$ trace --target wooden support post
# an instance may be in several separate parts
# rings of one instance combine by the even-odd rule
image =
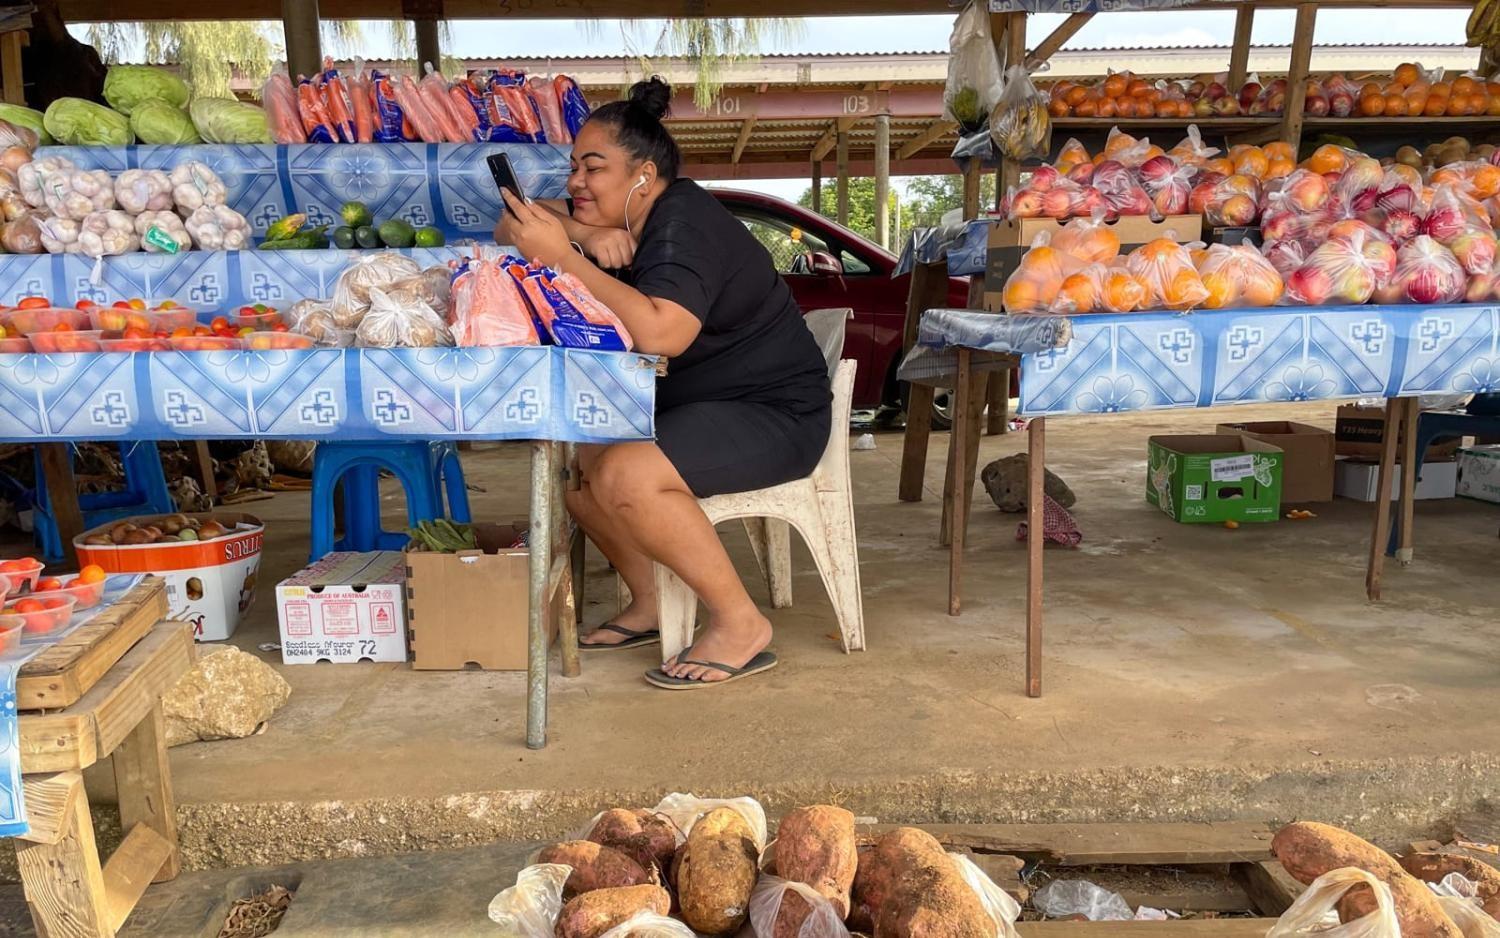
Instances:
[[[288,72],[294,83],[299,75],[312,76],[320,71],[322,61],[319,28],[319,9],[318,0],[282,0],[281,7]]]
[[[991,436],[1009,433],[1009,414],[1010,392],[1012,369],[1008,366],[989,373],[986,400],[986,413],[985,434]]]
[[[205,496],[211,499],[217,499],[219,492],[212,459],[207,440],[196,440],[191,443],[194,462],[199,476],[200,485]]]
[[[1380,600],[1380,583],[1389,531],[1392,485],[1398,434],[1405,405],[1403,398],[1390,398],[1387,402],[1384,422],[1380,464],[1375,495],[1375,517],[1367,570],[1367,596],[1371,601]]]
[[[27,33],[17,30],[0,35],[0,96],[6,103],[24,106],[25,102],[22,62],[22,49],[27,43]]]
[[[72,557],[72,540],[84,530],[83,518],[78,500],[78,493],[68,452],[68,443],[40,443],[39,447],[43,476],[39,483],[46,486],[55,521],[64,550],[65,559]]]
[[[963,507],[963,474],[969,434],[969,399],[973,383],[972,354],[968,348],[959,348],[956,385],[953,391],[954,415],[948,458],[948,478],[943,505],[949,555],[949,616],[958,616],[961,610],[961,583],[966,514]]]
[[[413,20],[419,73],[424,63],[431,63],[434,69],[441,70],[442,66],[439,23],[437,19],[429,18],[422,18]]]
[[[877,239],[881,246],[887,250],[891,250],[889,223],[890,143],[890,118],[888,114],[878,114],[875,119],[875,152],[874,156],[875,182],[875,224]]]
[[[1415,489],[1417,482],[1417,434],[1420,411],[1420,397],[1402,398],[1404,405],[1400,442],[1401,454],[1401,481],[1399,501],[1400,541],[1396,554],[1397,561],[1404,566],[1410,564],[1413,558],[1413,534]]]
[[[110,920],[109,904],[86,794],[80,773],[63,773],[70,776],[69,784],[76,789],[67,795],[68,810],[60,838],[54,844],[16,841],[17,862],[37,934],[45,936],[88,936],[92,938],[113,938],[116,931]]]
[[[1227,87],[1237,89],[1243,86],[1247,78],[1250,47],[1253,29],[1254,7],[1248,3],[1237,8],[1233,40],[1230,56]]]
[[[849,132],[841,127],[836,133],[836,157],[837,169],[836,192],[836,219],[840,225],[847,226],[849,214]]]
[[[731,163],[735,164],[739,163],[750,140],[757,122],[757,115],[749,114],[743,119],[731,156]]]
[[[963,216],[966,221],[978,218],[981,189],[981,167],[978,159],[970,159],[968,165],[963,174]]]
[[[901,501],[914,502],[921,500],[932,420],[934,389],[927,384],[912,384],[907,399],[907,409],[898,496]],[[928,309],[939,307],[946,302],[947,288],[946,263],[932,264],[914,263],[909,290],[903,341],[903,354],[914,346],[917,340],[921,315]]]
[[[1306,81],[1309,70],[1315,30],[1317,7],[1315,3],[1302,3],[1297,8],[1288,75],[1284,114],[1281,126],[1281,139],[1291,145],[1294,152],[1299,147],[1304,118],[1303,112],[1306,94]]]
[[[822,187],[822,165],[820,160],[814,158],[811,169],[811,191],[813,211],[818,214],[822,214],[822,203],[821,199]]]
[[[1042,634],[1043,624],[1043,550],[1045,543],[1044,515],[1045,493],[1045,419],[1039,416],[1032,419],[1028,426],[1028,543],[1026,638],[1026,692],[1028,697],[1041,697]]]
[[[129,832],[139,823],[154,830],[171,849],[159,869],[147,872],[151,882],[161,882],[175,878],[180,869],[177,822],[166,744],[166,736],[162,707],[159,701],[116,749],[112,757],[122,829]]]

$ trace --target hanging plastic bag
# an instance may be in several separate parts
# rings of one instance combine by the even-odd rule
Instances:
[[[749,917],[756,938],[849,938],[850,932],[841,920],[838,911],[828,899],[806,884],[763,874],[757,881],[749,902]],[[777,926],[785,905],[788,917]],[[789,900],[788,893],[796,897]]]
[[[1151,241],[1132,252],[1127,261],[1127,268],[1148,290],[1148,300],[1145,308],[1183,310],[1201,305],[1209,295],[1191,261],[1187,247],[1164,237]]]
[[[949,856],[957,866],[960,874],[967,884],[976,892],[985,910],[995,925],[995,938],[1019,938],[1013,923],[1019,918],[1021,910],[1017,901],[989,878],[969,857],[962,854],[950,852]]]
[[[672,822],[684,840],[694,823],[702,816],[718,808],[730,808],[743,816],[753,833],[758,851],[764,851],[767,838],[767,825],[764,809],[754,798],[742,797],[726,799],[705,799],[689,793],[671,793],[655,806],[653,813],[662,815]]]
[[[1007,67],[1001,99],[991,112],[990,131],[992,140],[1004,155],[1013,159],[1044,158],[1050,153],[1051,127],[1048,96],[1036,88],[1022,63]]]
[[[488,917],[502,928],[501,934],[515,938],[553,938],[555,924],[561,913],[563,887],[573,868],[563,864],[538,864],[523,868],[519,873],[515,884],[503,890],[492,899],[488,909]]]
[[[387,348],[397,347],[420,348],[453,346],[454,342],[448,327],[416,291],[392,289],[388,292],[380,287],[370,287],[370,306],[356,330],[356,341],[360,346]]]
[[[1401,938],[1400,926],[1394,911],[1394,902],[1389,886],[1366,871],[1354,868],[1343,868],[1330,871],[1317,878],[1274,923],[1265,938],[1308,938],[1315,935],[1319,938]],[[1358,886],[1367,886],[1375,893],[1376,910],[1356,920],[1325,928],[1324,921],[1348,890]]]
[[[1203,305],[1210,309],[1237,307],[1264,307],[1274,305],[1284,293],[1284,282],[1282,276],[1269,261],[1254,248],[1247,245],[1228,246],[1216,244],[1209,247],[1202,262],[1198,264],[1198,270],[1208,296]]]
[[[999,59],[991,37],[988,6],[971,0],[956,19],[950,38],[950,57],[944,97],[943,117],[958,124],[961,137],[979,132],[1001,100],[1003,85]]]
[[[599,936],[599,938],[696,938],[695,934],[685,923],[648,911],[642,911]]]
[[[1464,268],[1451,250],[1425,235],[1419,235],[1398,250],[1395,270],[1389,281],[1373,293],[1377,302],[1389,304],[1402,304],[1409,303],[1431,305],[1459,302],[1468,290],[1468,278]]]

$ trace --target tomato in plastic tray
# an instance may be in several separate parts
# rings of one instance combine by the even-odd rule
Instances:
[[[81,330],[77,331],[43,332],[32,332],[29,337],[35,351],[45,353],[78,353],[97,352],[101,350],[100,340],[104,333],[99,330]]]
[[[3,615],[16,615],[24,621],[23,631],[28,634],[46,634],[66,626],[72,615],[77,602],[76,597],[69,595],[58,595],[46,600],[30,597],[17,598],[15,602],[4,607]],[[36,608],[29,605],[31,602],[48,604],[42,608]]]
[[[68,596],[76,601],[75,609],[81,610],[98,605],[102,598],[106,581],[101,579],[91,583],[81,583],[75,578],[59,589],[30,594],[32,598],[42,600],[55,597]]]
[[[22,616],[12,614],[8,615],[0,615],[0,658],[10,654],[19,648],[24,629],[25,620]]]
[[[42,307],[36,308],[14,309],[5,314],[7,323],[23,336],[28,336],[36,332],[48,332],[57,331],[61,328],[80,330],[89,328],[90,318],[88,313],[80,310],[65,308]]]

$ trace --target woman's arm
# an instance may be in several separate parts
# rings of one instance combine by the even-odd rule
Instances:
[[[531,200],[530,205],[541,208],[559,220],[570,241],[577,243],[602,266],[608,269],[622,269],[629,266],[634,257],[635,241],[627,232],[616,229],[594,227],[578,222],[568,213],[566,202],[552,199]],[[507,211],[501,218],[494,232],[495,240],[501,244],[515,244],[514,211]]]
[[[528,259],[535,259],[560,272],[573,274],[603,303],[616,313],[630,332],[638,351],[672,357],[683,353],[698,335],[702,324],[696,316],[678,303],[648,296],[610,276],[586,258],[573,251],[562,219],[544,207],[518,202],[507,192],[502,194],[509,208],[510,232],[514,242]]]

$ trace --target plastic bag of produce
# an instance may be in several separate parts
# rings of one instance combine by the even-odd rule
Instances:
[[[94,212],[115,208],[114,182],[104,170],[87,171],[78,169],[64,158],[46,158],[24,165],[17,176],[23,197],[37,207],[44,208],[52,215],[77,221]]]
[[[1014,924],[1021,914],[1020,906],[1005,890],[1000,887],[966,855],[950,852],[949,856],[958,868],[960,875],[979,897],[982,905],[995,926],[994,938],[1019,938]]]
[[[435,265],[421,271],[418,275],[394,281],[386,292],[390,293],[408,291],[428,305],[441,317],[446,319],[451,306],[451,292],[453,272],[447,266]]]
[[[756,938],[848,938],[850,933],[841,919],[838,911],[828,899],[808,885],[763,874],[757,881],[751,896],[749,906],[749,918]],[[810,910],[794,933],[777,928],[777,920],[784,899],[788,892],[796,893],[803,905]]]
[[[590,109],[586,99],[574,80],[566,75],[558,75],[552,81],[562,108],[565,123],[571,137],[576,138],[579,131],[590,115]]]
[[[328,112],[327,103],[321,91],[320,85],[316,77],[304,77],[299,79],[296,90],[298,112],[301,119],[305,140],[310,143],[332,143],[337,141],[337,132],[333,120]]]
[[[81,231],[81,222],[75,219],[51,217],[37,220],[42,245],[49,254],[78,253],[82,250],[79,239]]]
[[[764,809],[756,799],[746,796],[731,798],[701,798],[691,793],[674,792],[666,796],[652,809],[652,813],[666,817],[677,829],[684,840],[698,819],[712,811],[721,808],[728,808],[740,814],[751,829],[758,851],[764,851],[768,838],[768,830]]]
[[[310,337],[320,345],[330,347],[348,347],[354,344],[355,330],[340,328],[335,319],[331,302],[327,300],[305,299],[293,304],[286,312],[285,318],[290,331]]]
[[[572,142],[573,138],[565,119],[554,81],[538,77],[528,78],[526,86],[527,92],[541,117],[544,132],[548,142],[555,144],[567,144]]]
[[[1259,251],[1247,245],[1228,246],[1217,244],[1208,247],[1204,258],[1198,265],[1198,270],[1208,296],[1202,305],[1211,309],[1234,307],[1263,307],[1275,304],[1284,293],[1284,282],[1280,273]]]
[[[1151,143],[1148,137],[1137,138],[1115,127],[1111,129],[1106,141],[1104,152],[1105,158],[1115,160],[1132,169],[1136,168],[1155,156],[1163,155],[1164,151]]]
[[[353,329],[357,326],[370,307],[370,291],[372,287],[387,288],[398,281],[419,275],[423,271],[417,262],[400,254],[384,252],[378,254],[357,256],[340,275],[336,283],[331,302],[336,325],[340,328]]]
[[[168,176],[172,186],[172,196],[179,212],[186,216],[201,207],[211,207],[225,204],[227,197],[227,188],[215,171],[205,163],[193,159],[177,164]]]
[[[477,118],[472,121],[459,112],[450,93],[450,85],[442,73],[435,70],[430,62],[425,64],[426,73],[418,85],[418,90],[426,107],[446,141],[454,143],[474,142],[471,127],[477,124]]]
[[[1092,163],[1092,158],[1086,147],[1075,138],[1069,138],[1061,148],[1057,159],[1052,166],[1064,175],[1068,175],[1070,171],[1081,165]]]
[[[1141,184],[1136,173],[1117,160],[1107,159],[1099,163],[1093,175],[1092,184],[1099,192],[1112,214],[1120,216],[1150,216],[1154,210],[1151,196]]]
[[[37,132],[28,126],[0,119],[0,147],[6,148],[17,147],[23,148],[29,152],[34,152],[39,144],[39,138]]]
[[[1183,310],[1201,305],[1208,298],[1208,292],[1193,264],[1187,247],[1164,237],[1147,243],[1130,254],[1127,263],[1127,268],[1148,290],[1148,298],[1144,308]]]
[[[29,205],[35,208],[43,208],[46,204],[46,191],[47,181],[55,174],[76,172],[76,165],[66,157],[52,156],[34,160],[18,168],[16,175],[19,192]]]
[[[455,339],[460,346],[515,346],[544,344],[541,337],[545,333],[539,327],[517,281],[505,268],[505,262],[516,259],[484,252],[481,257],[473,260],[453,281],[452,296],[453,307],[452,316]]]
[[[1147,160],[1140,165],[1138,172],[1142,187],[1151,199],[1151,214],[1157,218],[1185,214],[1188,210],[1194,172],[1193,166],[1164,153]]]
[[[1084,314],[1101,312],[1122,313],[1136,311],[1147,301],[1148,292],[1145,286],[1123,266],[1095,262],[1064,278],[1053,301],[1046,312],[1064,315]]]
[[[81,98],[63,97],[52,101],[43,116],[43,123],[49,134],[59,143],[67,145],[98,146],[124,146],[133,142],[134,138],[127,117],[102,105]]]
[[[1217,227],[1241,227],[1253,224],[1258,216],[1258,207],[1261,194],[1259,181],[1251,175],[1235,174],[1217,181],[1207,193],[1203,213],[1207,224]]]
[[[1007,279],[1003,289],[1002,302],[1006,312],[1038,314],[1047,312],[1057,299],[1063,281],[1084,266],[1078,259],[1051,246],[1048,234],[1044,232],[1037,237],[1014,271]]]
[[[152,145],[180,145],[197,144],[203,142],[192,120],[186,112],[163,101],[143,101],[130,113],[129,122],[132,132],[139,142]]]
[[[114,181],[115,198],[122,209],[133,214],[166,211],[173,208],[173,185],[167,174],[160,170],[129,169],[123,172]]]
[[[349,78],[349,91],[353,108],[357,143],[373,143],[375,126],[373,90],[370,77],[361,59],[356,59],[353,73]]]
[[[1002,94],[991,115],[990,122],[991,138],[1004,155],[1017,160],[1039,157],[1044,158],[1050,153],[1051,125],[1048,96],[1037,89],[1024,65],[1016,64],[1007,68]]]
[[[1208,161],[1219,155],[1221,151],[1217,148],[1205,145],[1197,125],[1188,125],[1185,137],[1167,153],[1188,166],[1201,167]]]
[[[0,103],[0,119],[20,127],[28,129],[37,135],[39,145],[49,145],[55,142],[51,134],[45,127],[45,116],[42,112],[19,105],[4,103]]]
[[[402,113],[416,133],[417,138],[425,142],[436,143],[444,142],[447,138],[443,126],[431,111],[417,84],[408,76],[403,75],[393,79],[395,99],[399,105]]]
[[[1351,219],[1340,222],[1331,229],[1327,239],[1313,250],[1306,262],[1287,276],[1285,298],[1295,305],[1360,304],[1367,302],[1375,292],[1389,282],[1395,270],[1397,257],[1396,249],[1378,232],[1361,222]]]
[[[192,211],[186,218],[185,225],[196,246],[203,250],[244,250],[250,246],[251,235],[249,222],[244,216],[223,204],[204,205]]]
[[[684,923],[668,917],[662,916],[648,910],[640,912],[618,925],[603,933],[599,938],[696,938],[695,933]]]
[[[162,68],[146,65],[113,65],[108,68],[103,87],[103,97],[110,107],[127,116],[131,115],[138,106],[147,101],[161,101],[179,110],[187,106],[190,94],[186,82],[174,73]]]
[[[518,873],[516,883],[497,894],[489,905],[488,917],[502,928],[501,934],[522,938],[553,938],[555,924],[561,912],[563,901],[562,896],[564,884],[573,871],[571,867],[563,864],[536,864],[524,868]]]
[[[578,279],[567,274],[557,275],[548,268],[527,266],[514,259],[506,268],[516,278],[534,314],[542,323],[555,344],[564,347],[614,351],[628,351],[634,346],[629,332],[615,314],[596,299]]]
[[[1315,935],[1319,938],[1400,938],[1401,934],[1390,887],[1366,871],[1350,867],[1333,870],[1318,877],[1273,924],[1265,938],[1308,938]],[[1347,891],[1358,886],[1368,887],[1376,898],[1376,910],[1353,921],[1325,928],[1325,921]]]
[[[7,223],[0,232],[0,247],[11,254],[39,254],[45,251],[38,217],[25,215]]]
[[[1430,305],[1458,302],[1464,298],[1468,287],[1468,279],[1464,269],[1452,251],[1429,236],[1419,235],[1398,250],[1396,256],[1396,267],[1388,282],[1373,291],[1376,302],[1388,304],[1412,303]]]
[[[79,237],[80,253],[93,257],[124,254],[140,250],[140,240],[135,231],[135,220],[129,215],[117,209],[92,213],[81,221]]]
[[[987,6],[970,0],[956,20],[950,38],[950,54],[944,98],[943,118],[959,124],[961,136],[975,133],[984,126],[994,107],[1000,102],[1003,86],[1000,64],[992,40]]]
[[[265,110],[258,105],[225,98],[206,97],[194,99],[189,108],[190,115],[200,135],[205,142],[220,144],[252,144],[273,142]]]
[[[413,290],[393,290],[389,293],[379,287],[370,287],[370,306],[356,329],[356,343],[364,347],[432,347],[453,345],[453,337],[445,323]]]
[[[374,141],[379,142],[400,142],[411,138],[408,132],[409,125],[395,95],[395,83],[391,77],[378,71],[371,71],[371,85],[372,103],[375,123],[374,130]]]
[[[492,73],[487,82],[492,102],[502,103],[522,142],[547,143],[541,123],[541,117],[532,100],[526,93],[526,77],[524,72],[512,69],[499,69]]]
[[[1107,263],[1119,256],[1120,240],[1114,230],[1105,223],[1105,212],[1101,209],[1094,212],[1090,217],[1074,219],[1052,237],[1051,246],[1087,263]]]
[[[182,219],[174,211],[145,211],[135,216],[134,227],[143,249],[149,253],[174,254],[191,248],[191,237]]]
[[[1420,225],[1420,233],[1428,235],[1444,245],[1449,244],[1470,228],[1491,228],[1488,211],[1482,204],[1467,196],[1451,185],[1437,185],[1431,191],[1431,201]]]
[[[357,133],[355,124],[353,103],[350,91],[340,72],[335,68],[331,57],[324,57],[324,70],[319,77],[318,90],[332,124],[337,142],[352,143],[357,142]]]
[[[262,86],[261,99],[274,142],[281,144],[307,143],[307,135],[298,106],[297,95],[287,74],[278,72],[271,75]]]

